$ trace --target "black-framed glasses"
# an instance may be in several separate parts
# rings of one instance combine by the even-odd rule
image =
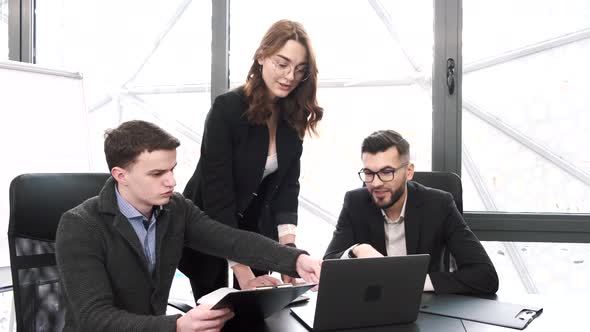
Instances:
[[[276,59],[270,58],[270,60],[276,73],[281,76],[286,76],[292,71],[294,71],[294,78],[296,81],[303,82],[307,80],[310,76],[310,74],[307,65],[302,65],[295,67],[283,59]]]
[[[402,164],[397,168],[392,168],[388,167],[375,172],[365,168],[361,169],[358,173],[360,179],[365,183],[372,183],[376,174],[382,182],[388,182],[394,180],[394,175],[396,171],[405,167],[410,163],[407,162]]]

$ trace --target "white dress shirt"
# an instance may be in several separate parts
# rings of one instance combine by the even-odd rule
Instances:
[[[392,220],[388,217],[385,210],[381,209],[382,214],[384,218],[384,222],[385,244],[387,256],[403,256],[407,255],[404,220],[405,220],[405,213],[407,201],[407,195],[406,195],[399,218]],[[427,273],[424,286],[424,291],[434,291],[432,283],[428,274]],[[340,258],[349,258],[349,251],[359,244],[355,244],[346,250]],[[406,187],[406,194],[407,192],[407,185]]]

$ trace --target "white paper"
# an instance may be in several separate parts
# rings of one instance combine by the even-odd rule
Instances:
[[[199,298],[197,302],[199,304],[203,304],[214,305],[216,304],[228,294],[239,291],[235,289],[227,287],[223,287],[218,289]]]

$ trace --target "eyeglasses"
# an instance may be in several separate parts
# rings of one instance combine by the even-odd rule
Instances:
[[[283,59],[277,59],[269,58],[277,75],[283,76],[287,76],[291,71],[294,71],[294,79],[297,81],[303,82],[307,80],[310,76],[310,74],[307,66],[303,65],[296,67],[289,63]]]
[[[408,162],[402,164],[397,168],[385,168],[376,172],[366,169],[361,169],[358,173],[359,177],[363,182],[368,183],[372,183],[374,179],[375,175],[377,175],[379,179],[383,182],[388,182],[394,180],[394,175],[396,171],[408,166]]]

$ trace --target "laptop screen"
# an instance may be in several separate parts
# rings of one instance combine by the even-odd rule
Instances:
[[[293,313],[315,330],[362,327],[407,323],[415,321],[417,317],[429,261],[429,255],[388,256],[387,257],[325,260],[322,265],[321,278],[313,321],[310,321],[310,314],[305,312],[311,310],[306,307],[313,307],[312,303],[305,307],[292,308]]]

